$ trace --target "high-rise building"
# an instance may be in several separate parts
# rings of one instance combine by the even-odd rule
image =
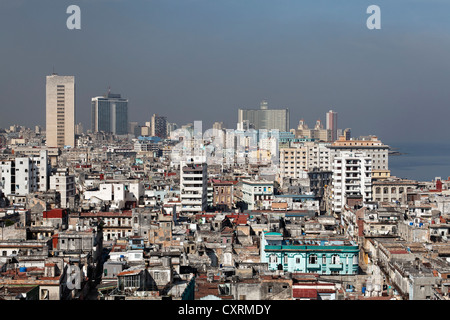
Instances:
[[[154,136],[161,137],[159,138],[165,139],[167,136],[167,118],[163,116],[158,116],[157,114],[153,114],[153,115],[151,119],[151,135]]]
[[[332,110],[330,110],[330,111],[326,113],[326,129],[332,130],[331,131],[331,141],[335,141],[338,137],[337,134],[337,113]]]
[[[126,135],[128,132],[128,99],[122,98],[120,94],[113,94],[109,92],[104,96],[93,97],[91,101],[92,109],[92,132],[103,132],[112,133],[118,135]]]
[[[361,196],[364,202],[372,200],[372,159],[361,152],[341,152],[338,156],[333,159],[332,180],[332,190],[333,194],[332,199],[332,205],[334,213],[340,213],[346,203],[348,198],[354,196]]]
[[[60,208],[70,208],[70,199],[75,196],[75,177],[69,174],[68,168],[58,168],[55,174],[50,177],[50,188],[54,190],[60,194]]]
[[[194,213],[201,213],[207,209],[207,184],[208,180],[207,169],[207,163],[200,161],[188,161],[190,162],[181,161],[180,166],[180,186],[181,208],[181,212],[185,214]]]
[[[242,123],[248,120],[249,123],[253,125],[256,130],[266,129],[267,130],[272,130],[277,129],[281,132],[289,131],[290,127],[289,121],[289,109],[269,109],[267,101],[263,100],[260,105],[260,109],[238,109],[238,123]]]
[[[74,76],[60,76],[56,74],[51,75],[46,77],[46,138],[48,147],[57,147],[61,148],[66,146],[75,147],[75,83]]]

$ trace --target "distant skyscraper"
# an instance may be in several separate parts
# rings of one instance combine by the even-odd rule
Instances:
[[[330,111],[326,113],[326,125],[327,129],[331,130],[331,140],[333,141],[337,140],[337,113],[331,110]]]
[[[167,136],[167,121],[166,117],[160,116],[156,115],[158,114],[153,114],[152,118],[151,119],[151,135],[154,136],[161,137],[159,138],[165,139]]]
[[[109,92],[104,96],[93,97],[91,101],[92,109],[92,132],[98,132],[102,131],[119,135],[126,135],[128,132],[128,99],[122,98],[120,94],[113,94]]]
[[[46,138],[48,147],[59,147],[61,148],[65,146],[75,147],[75,83],[74,76],[60,76],[56,74],[51,75],[46,77]]]
[[[285,132],[289,131],[290,127],[289,120],[289,109],[269,109],[267,101],[263,100],[260,105],[260,109],[238,109],[238,123],[241,123],[247,121],[251,124],[253,124],[256,130],[265,129],[269,130],[273,129],[277,129],[281,132]]]

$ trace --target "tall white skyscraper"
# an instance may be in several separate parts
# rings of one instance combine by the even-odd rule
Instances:
[[[330,111],[326,113],[326,129],[332,130],[331,131],[331,141],[333,141],[337,140],[337,113],[332,110],[330,110]]]
[[[61,148],[66,146],[75,147],[75,83],[74,76],[60,76],[56,74],[51,75],[46,77],[46,131],[47,147],[57,147]]]

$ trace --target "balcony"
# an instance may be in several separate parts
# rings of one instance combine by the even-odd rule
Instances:
[[[329,268],[334,270],[341,269],[343,268],[343,264],[340,262],[334,262],[336,263],[332,263],[328,265]]]

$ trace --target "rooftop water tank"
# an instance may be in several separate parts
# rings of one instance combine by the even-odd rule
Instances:
[[[20,267],[19,270],[21,272],[26,272],[27,270],[27,268],[25,267]]]

